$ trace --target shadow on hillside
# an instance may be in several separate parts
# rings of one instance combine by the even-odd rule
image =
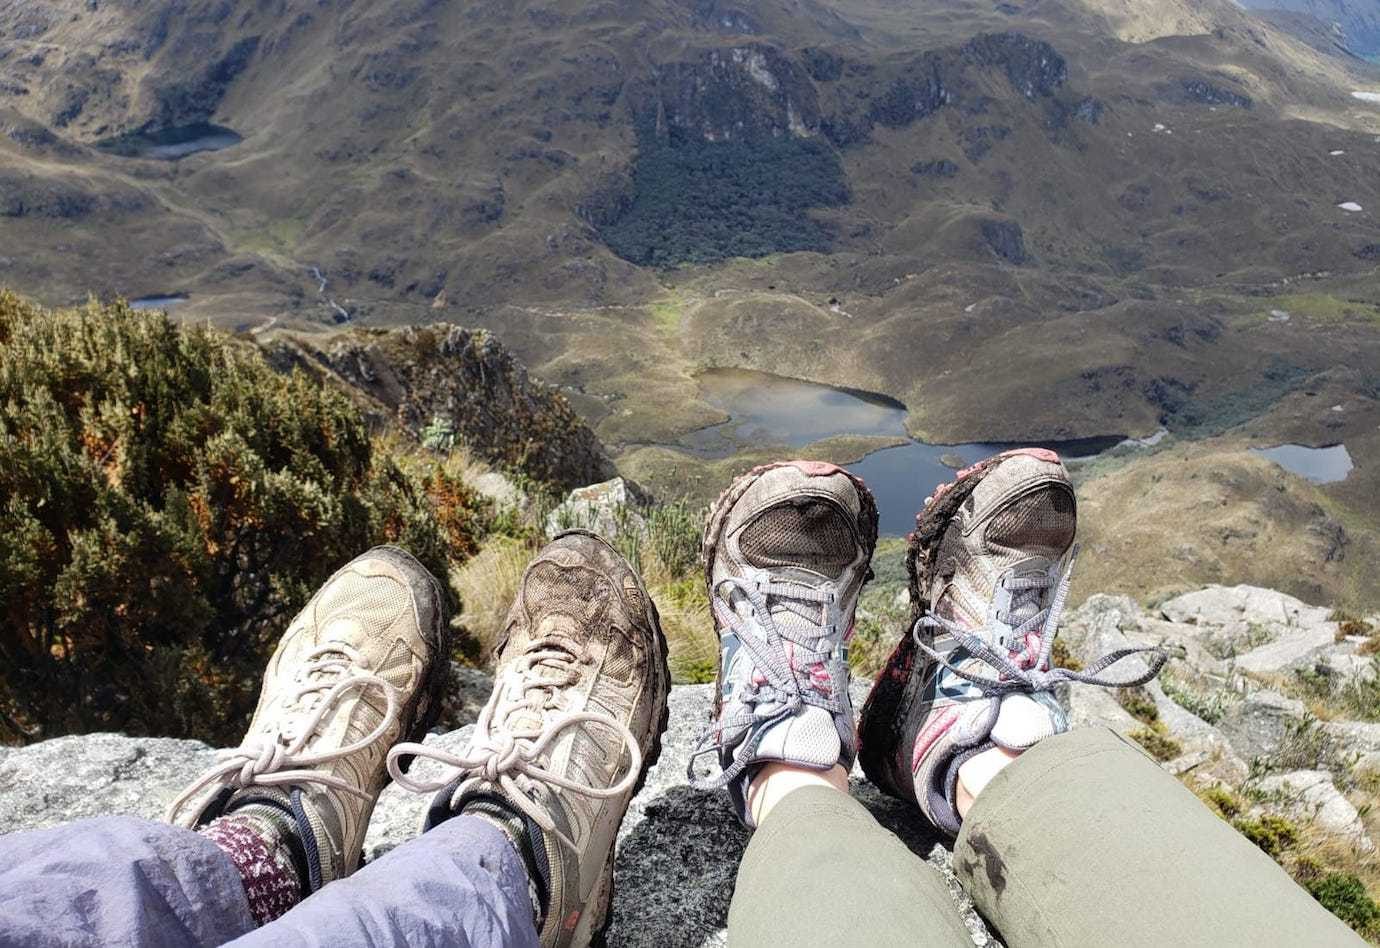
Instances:
[[[615,868],[617,886],[614,903],[614,923],[608,934],[609,945],[691,948],[722,942],[716,935],[725,927],[740,859],[751,834],[734,819],[723,793],[697,791],[683,785],[668,789],[644,805],[645,817],[619,844]],[[851,791],[886,828],[894,833],[922,860],[942,838],[914,808],[880,794],[871,784],[854,779]]]

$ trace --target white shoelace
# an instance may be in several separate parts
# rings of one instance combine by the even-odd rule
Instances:
[[[288,712],[299,705],[308,712],[300,727],[290,727],[298,722],[290,718],[288,732],[252,738],[237,748],[217,750],[218,764],[200,776],[168,808],[166,820],[174,823],[188,803],[212,785],[246,788],[253,786],[281,786],[311,783],[322,785],[367,800],[372,795],[340,777],[310,769],[358,753],[383,738],[398,720],[399,702],[394,685],[370,671],[368,660],[344,643],[327,643],[308,652],[296,677],[299,686],[284,705]],[[311,752],[308,745],[345,695],[370,688],[381,689],[387,703],[379,724],[366,736],[350,744],[329,751]],[[303,701],[312,695],[321,696],[307,709]]]
[[[642,753],[637,738],[622,721],[601,712],[565,713],[545,719],[542,728],[511,729],[507,723],[518,711],[548,712],[559,682],[534,675],[536,667],[561,668],[574,675],[567,665],[576,658],[565,646],[541,648],[550,641],[534,643],[534,650],[520,657],[512,674],[518,677],[522,699],[510,701],[508,687],[497,687],[479,715],[468,749],[460,756],[420,743],[399,743],[388,755],[388,772],[401,787],[416,793],[435,793],[460,778],[461,783],[452,798],[452,804],[477,783],[494,783],[506,792],[506,800],[574,851],[578,844],[557,829],[551,816],[525,792],[518,779],[545,784],[596,799],[611,799],[632,789],[642,770]],[[566,728],[591,722],[614,730],[630,757],[630,765],[624,776],[606,789],[567,779],[536,764],[540,757]],[[431,781],[413,777],[400,771],[399,758],[406,756],[431,759],[451,768]]]

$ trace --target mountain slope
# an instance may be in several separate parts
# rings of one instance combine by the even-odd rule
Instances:
[[[1161,426],[1194,439],[1258,420],[1254,437],[1324,443],[1336,433],[1320,420],[1285,425],[1273,406],[1309,391],[1346,404],[1357,431],[1380,422],[1380,237],[1380,106],[1351,93],[1380,90],[1369,66],[1322,53],[1225,0],[912,4],[859,0],[454,3],[441,0],[236,4],[216,0],[0,0],[0,280],[52,302],[99,294],[189,293],[175,313],[258,334],[447,320],[490,330],[541,377],[559,386],[615,453],[679,438],[724,416],[703,398],[694,374],[708,365],[754,368],[882,393],[907,405],[910,432],[939,442],[1149,434]],[[209,122],[235,131],[239,144],[170,161],[127,156],[142,137],[167,145]]]

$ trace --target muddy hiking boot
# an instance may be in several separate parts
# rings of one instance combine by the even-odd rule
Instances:
[[[1069,727],[1052,689],[1061,681],[1116,687],[1140,685],[1157,675],[1167,656],[1152,647],[1116,651],[1078,671],[1051,667],[1051,652],[1066,599],[1075,554],[1076,502],[1066,471],[1055,452],[1023,448],[996,456],[958,473],[954,482],[938,486],[917,517],[917,530],[908,538],[907,567],[910,578],[911,624],[880,673],[862,711],[859,732],[859,756],[867,778],[892,795],[916,803],[937,827],[955,835],[961,825],[956,808],[957,770],[966,760],[994,746],[1017,752]],[[1099,676],[1109,667],[1136,653],[1150,653],[1149,672],[1120,682]]]
[[[751,778],[762,764],[778,761],[826,771],[838,764],[850,768],[854,758],[854,718],[848,691],[847,643],[852,634],[855,609],[877,539],[878,522],[875,501],[860,479],[831,464],[792,460],[758,468],[736,479],[712,507],[705,533],[706,576],[720,651],[717,692],[711,725],[699,740],[687,766],[691,785],[703,789],[726,787],[740,821],[753,825],[746,797]],[[708,757],[719,772],[711,776],[696,772]]]
[[[611,918],[615,839],[628,805],[660,753],[670,685],[666,643],[654,605],[638,575],[608,543],[588,532],[572,531],[557,537],[528,565],[497,649],[494,691],[479,717],[466,750],[458,756],[421,744],[402,744],[389,753],[390,768],[410,754],[435,759],[450,768],[438,781],[423,781],[395,772],[399,784],[417,792],[436,793],[425,823],[428,828],[459,814],[475,815],[497,825],[511,840],[527,866],[542,946],[586,945],[602,935]]]
[[[333,575],[293,620],[266,668],[258,706],[241,746],[217,752],[221,762],[193,782],[169,808],[168,821],[189,828],[203,827],[218,817],[239,813],[265,814],[292,838],[300,879],[309,892],[358,869],[367,826],[379,794],[388,781],[386,753],[399,739],[420,739],[439,714],[449,650],[448,628],[440,585],[420,563],[401,549],[380,546],[356,558]]]

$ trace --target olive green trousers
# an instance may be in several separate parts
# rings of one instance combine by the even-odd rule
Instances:
[[[973,804],[954,845],[953,866],[960,881],[978,909],[1008,946],[1321,946],[1365,944],[1272,861],[1133,745],[1105,728],[1085,728],[1044,740],[999,773]],[[879,824],[862,804],[835,790],[813,787],[793,791],[778,804],[750,841],[741,864],[729,916],[729,946],[970,946],[974,944],[943,877]]]

